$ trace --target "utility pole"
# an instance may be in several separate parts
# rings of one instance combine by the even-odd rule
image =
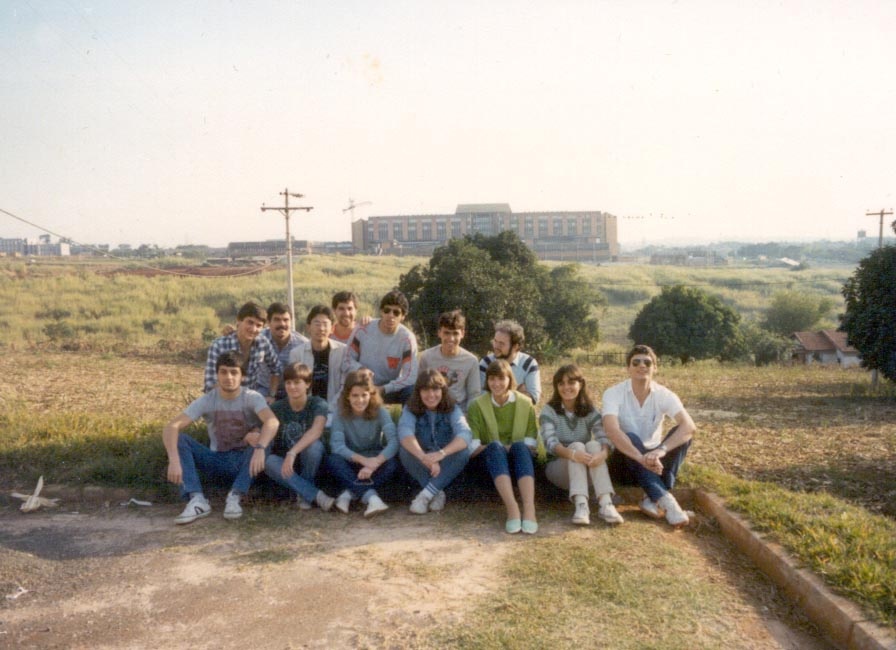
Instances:
[[[892,208],[888,211],[882,209],[877,212],[866,212],[866,216],[879,216],[880,221],[879,224],[879,248],[882,248],[883,244],[883,223],[885,215],[894,215]]]
[[[292,251],[293,247],[290,232],[289,224],[291,211],[296,210],[303,210],[310,213],[314,206],[289,206],[289,197],[301,198],[305,195],[298,193],[289,193],[286,187],[284,191],[279,193],[284,199],[284,206],[280,207],[266,207],[263,203],[260,211],[276,210],[285,216],[286,234],[287,270],[287,284],[288,300],[294,327],[297,320],[294,301],[293,268]]]
[[[892,208],[888,211],[882,209],[878,212],[874,212],[866,211],[866,216],[879,216],[880,220],[879,225],[879,248],[883,248],[883,224],[884,216],[893,214]],[[878,386],[878,371],[876,368],[872,370],[872,387],[876,390]],[[893,231],[896,231],[895,227]]]

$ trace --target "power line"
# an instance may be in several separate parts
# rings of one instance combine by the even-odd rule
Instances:
[[[86,249],[105,257],[164,274],[182,277],[192,277],[206,279],[231,278],[258,274],[274,266],[279,266],[283,258],[279,258],[275,261],[260,266],[249,271],[244,271],[237,273],[217,275],[208,275],[171,270],[149,264],[136,259],[120,257],[92,245],[83,243],[28,220],[0,207],[0,211],[10,217],[35,228],[43,232],[54,236],[64,241],[73,243]]]

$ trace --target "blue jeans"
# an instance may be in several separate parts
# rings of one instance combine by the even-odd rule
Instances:
[[[325,454],[325,448],[322,441],[318,439],[299,454],[298,457],[299,464],[298,473],[302,478],[311,483],[315,483],[317,475]]]
[[[434,493],[444,490],[463,470],[470,457],[469,447],[460,451],[447,456],[439,462],[441,470],[438,476],[434,478],[430,475],[430,471],[415,457],[401,446],[399,453],[401,464],[416,482],[423,488],[428,488]]]
[[[671,450],[661,459],[663,466],[663,471],[661,475],[657,475],[633,459],[618,452],[611,456],[611,465],[615,465],[616,474],[615,481],[625,485],[636,484],[644,490],[650,499],[656,502],[674,487],[677,475],[686,457],[691,441],[689,441]],[[648,451],[639,437],[631,433],[626,433],[630,440],[640,453],[644,454]],[[675,427],[663,438],[664,442],[673,434],[677,427]]]
[[[385,461],[372,475],[370,481],[361,481],[356,477],[361,466],[355,464],[336,454],[330,454],[326,460],[327,471],[334,476],[342,489],[348,489],[355,498],[363,498],[369,490],[376,491],[388,482],[394,475],[400,466],[397,458],[393,457]]]
[[[409,399],[413,391],[413,386],[407,386],[404,388],[393,392],[385,393],[383,397],[383,402],[386,404],[399,404],[404,405]]]
[[[510,475],[510,466],[513,466],[513,475],[518,480],[524,477],[534,477],[534,466],[532,453],[522,440],[511,444],[508,451],[501,442],[496,441],[488,444],[481,453],[484,457],[486,466],[490,475],[493,480],[502,475]]]
[[[277,483],[290,489],[301,496],[306,502],[313,503],[319,490],[313,482],[308,480],[298,473],[293,473],[289,479],[284,479],[281,473],[283,463],[288,461],[278,455],[270,454],[265,458],[265,473]]]
[[[184,433],[179,433],[177,447],[182,469],[182,483],[180,487],[181,498],[187,499],[191,493],[203,491],[199,476],[200,472],[213,481],[231,483],[231,489],[237,493],[246,494],[251,486],[253,479],[250,473],[250,462],[254,449],[250,447],[222,452],[214,451]]]

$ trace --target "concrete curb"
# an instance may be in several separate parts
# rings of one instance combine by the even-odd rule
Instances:
[[[749,524],[741,517],[727,510],[720,496],[695,488],[693,495],[699,508],[717,520],[723,533],[791,598],[801,607],[812,622],[829,637],[834,644],[846,650],[896,650],[896,635],[891,631],[869,620],[857,605],[835,594],[814,574],[798,567],[794,560],[778,545],[764,539],[750,528]]]

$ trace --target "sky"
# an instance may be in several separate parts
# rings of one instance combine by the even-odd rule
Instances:
[[[514,211],[598,210],[616,214],[622,242],[852,240],[860,228],[876,238],[879,218],[864,214],[896,206],[896,1],[566,1],[274,1],[3,0],[0,4],[0,209],[40,226],[36,228],[0,212],[0,237],[37,237],[45,229],[78,242],[169,246],[283,238],[284,218],[259,207],[282,205],[284,188],[306,196],[289,202],[314,208],[292,214],[292,236],[317,241],[350,239],[351,199],[356,219],[376,215],[452,213],[459,203],[508,203]]]

